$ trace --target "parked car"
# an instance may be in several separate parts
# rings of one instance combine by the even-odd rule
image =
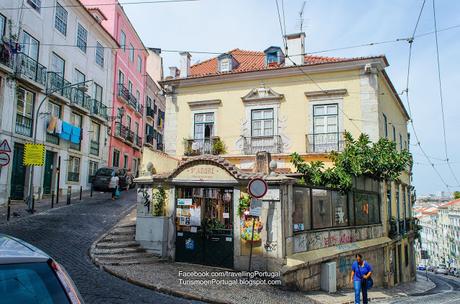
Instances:
[[[112,167],[105,167],[97,169],[96,174],[92,177],[92,186],[95,191],[103,191],[107,192],[110,191],[109,187],[109,183],[112,176],[115,175],[119,177],[119,185],[122,190],[126,190],[134,186],[133,180],[133,176],[125,169],[116,168]]]
[[[430,265],[430,266],[427,267],[427,270],[431,272],[434,272],[435,268],[435,267]]]
[[[44,252],[29,244],[16,238],[2,234],[0,234],[0,282],[1,298],[0,302],[5,304],[26,303],[83,303],[83,300],[72,280],[63,267]]]
[[[445,265],[444,264],[440,264],[435,270],[434,273],[437,274],[442,274],[447,275],[448,273],[448,271]]]
[[[450,267],[448,270],[448,274],[454,276],[455,272],[456,272],[456,268],[454,267]]]
[[[419,265],[418,265],[417,269],[423,271],[425,271],[427,268],[425,265],[421,264]]]

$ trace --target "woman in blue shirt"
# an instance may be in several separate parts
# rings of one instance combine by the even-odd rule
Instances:
[[[356,254],[356,261],[352,265],[352,269],[350,279],[350,283],[353,283],[355,294],[355,304],[360,304],[360,292],[362,289],[363,300],[363,304],[368,304],[367,291],[367,280],[372,274],[372,268],[368,262],[364,261],[361,254]]]

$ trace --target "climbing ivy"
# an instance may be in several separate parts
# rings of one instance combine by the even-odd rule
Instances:
[[[163,187],[159,186],[157,189],[152,195],[153,207],[153,215],[156,216],[163,216],[164,214],[164,209],[166,197],[166,193]]]
[[[351,190],[353,182],[353,177],[366,176],[379,181],[392,181],[397,179],[403,171],[412,166],[412,155],[406,150],[398,151],[396,147],[396,143],[384,138],[379,139],[375,144],[371,142],[368,135],[362,134],[355,140],[350,133],[346,132],[344,136],[345,138],[345,146],[342,152],[332,151],[328,157],[333,161],[333,166],[327,169],[322,161],[315,161],[307,163],[296,153],[291,154],[291,162],[295,167],[297,171],[303,175],[301,182],[308,185],[334,188],[344,192]]]

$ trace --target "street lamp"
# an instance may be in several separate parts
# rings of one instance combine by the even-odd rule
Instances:
[[[37,114],[33,122],[33,143],[36,144],[37,140],[37,129],[40,110],[46,99],[56,92],[63,90],[68,88],[75,87],[82,92],[86,92],[88,89],[85,84],[92,82],[94,80],[88,80],[86,81],[80,82],[64,86],[59,88],[55,88],[49,91],[47,90],[45,95],[38,106],[37,110]],[[33,188],[34,168],[36,167],[32,164],[30,173],[29,184],[29,188],[27,200],[28,210],[32,214],[34,211]]]

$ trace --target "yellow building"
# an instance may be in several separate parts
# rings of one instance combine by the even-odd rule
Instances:
[[[321,57],[304,54],[304,33],[287,35],[288,55],[278,47],[270,47],[263,52],[236,49],[211,59],[192,65],[190,53],[181,53],[181,69],[170,68],[172,74],[162,83],[166,96],[165,132],[164,133],[165,152],[190,164],[225,167],[232,177],[246,173],[255,174],[262,168],[256,154],[269,151],[266,171],[287,179],[295,177],[294,169],[290,162],[290,153],[298,152],[306,161],[322,160],[331,165],[327,157],[329,151],[339,151],[344,147],[343,134],[348,131],[356,138],[362,133],[367,133],[373,142],[384,136],[395,141],[399,149],[408,149],[409,135],[406,127],[409,117],[385,70],[389,64],[384,56],[349,58]],[[375,217],[358,224],[353,214],[357,212],[348,202],[356,199],[356,194],[344,197],[334,192],[322,192],[318,189],[300,190],[293,183],[280,190],[292,198],[285,198],[290,207],[280,205],[281,213],[287,215],[285,220],[280,219],[282,234],[277,235],[283,239],[277,242],[282,251],[273,265],[264,268],[275,269],[274,264],[282,266],[285,284],[293,284],[303,289],[319,289],[319,276],[307,281],[309,273],[320,272],[322,262],[333,259],[337,263],[337,283],[340,287],[345,283],[354,252],[369,252],[368,259],[376,265],[379,275],[376,275],[378,285],[389,286],[415,278],[415,266],[413,265],[413,236],[410,221],[410,178],[408,173],[402,175],[399,183],[393,183],[387,192],[387,185],[375,185],[364,180],[355,180],[355,188],[362,190],[361,196],[374,191],[365,199],[374,202]],[[180,196],[193,197],[196,189],[184,189],[187,180],[177,180],[183,169],[190,170],[190,166],[182,168],[181,165],[170,174],[160,176],[155,179],[180,184],[174,195],[181,203],[191,203]],[[197,168],[195,173],[189,172],[186,178],[195,176],[195,187],[201,181],[201,188],[212,182],[212,167]],[[234,268],[243,268],[247,260],[241,259],[246,254],[241,244],[234,247]],[[320,213],[328,213],[322,223],[316,224],[313,214],[320,203]],[[327,195],[326,211],[323,212],[323,199],[317,200],[314,195]],[[270,256],[270,245],[261,246],[261,255]],[[180,202],[170,201],[168,212],[175,213],[174,205]],[[201,154],[219,154],[220,157],[208,159]],[[343,199],[343,209],[331,201]],[[243,185],[246,178],[236,178]],[[202,181],[198,175],[206,176]]]

